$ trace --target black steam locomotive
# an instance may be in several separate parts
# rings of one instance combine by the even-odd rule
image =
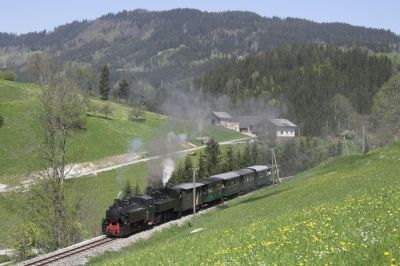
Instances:
[[[195,183],[182,183],[171,188],[151,189],[149,187],[145,195],[137,195],[114,200],[114,203],[108,209],[102,223],[102,232],[108,236],[124,237],[158,224],[180,217],[182,214],[193,211],[193,189],[195,186],[195,203],[196,209],[216,202],[222,199],[233,197],[272,183],[271,170],[271,166],[261,165],[258,165],[245,168],[239,170],[220,174],[205,178],[200,179]]]

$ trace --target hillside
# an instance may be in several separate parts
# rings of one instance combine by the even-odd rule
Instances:
[[[366,115],[370,114],[375,95],[383,84],[390,78],[394,71],[393,63],[387,56],[371,54],[358,48],[346,51],[332,46],[316,44],[318,45],[295,45],[290,47],[278,48],[266,53],[250,56],[241,60],[233,59],[225,60],[220,66],[210,69],[206,74],[195,79],[197,89],[207,94],[228,95],[236,102],[246,102],[249,96],[267,101],[269,106],[279,107],[281,116],[289,119],[299,125],[304,135],[321,135],[322,131],[338,132],[343,129],[349,129],[351,126],[349,121],[352,109],[359,114]]]
[[[70,162],[90,161],[103,158],[108,156],[127,153],[129,145],[132,140],[137,140],[142,143],[141,150],[146,149],[155,136],[165,132],[174,131],[178,133],[184,133],[188,135],[203,134],[216,138],[220,141],[244,137],[240,133],[216,127],[207,128],[202,132],[197,132],[196,125],[186,121],[175,121],[173,125],[169,124],[165,116],[149,112],[145,112],[146,122],[133,122],[128,120],[129,107],[120,104],[110,103],[114,111],[108,120],[101,115],[88,115],[86,129],[73,135],[71,141],[71,153]],[[4,125],[0,130],[0,183],[7,184],[19,184],[23,178],[20,174],[24,174],[41,168],[40,162],[37,156],[39,136],[38,113],[38,99],[40,87],[30,84],[6,81],[0,80],[0,113],[5,119]],[[90,100],[99,105],[105,104],[95,99]]]
[[[172,83],[177,81],[181,86],[184,80],[189,80],[197,73],[222,58],[239,57],[287,45],[296,44],[326,43],[343,47],[363,47],[378,52],[386,52],[398,49],[400,37],[390,31],[354,26],[342,23],[321,23],[295,18],[282,19],[277,17],[269,18],[260,16],[254,13],[235,11],[215,13],[188,9],[176,9],[168,11],[156,12],[143,10],[125,11],[115,14],[108,14],[91,21],[86,20],[58,26],[53,32],[35,32],[19,35],[0,33],[0,62],[7,67],[18,69],[25,64],[26,58],[34,51],[48,52],[57,55],[57,65],[73,65],[77,67],[86,67],[93,66],[98,71],[103,64],[110,64],[113,79],[118,79],[122,75],[116,69],[123,69],[125,75],[130,79],[134,76],[136,80],[146,80],[156,87],[162,82]],[[26,79],[26,69],[22,68],[19,74],[20,79]]]
[[[259,264],[300,265],[387,265],[400,260],[400,209],[398,203],[400,199],[400,184],[398,159],[400,155],[400,142],[391,145],[364,155],[356,155],[336,158],[328,161],[311,170],[297,176],[291,180],[271,188],[263,189],[246,196],[232,200],[217,210],[199,217],[186,226],[172,228],[156,234],[149,240],[139,242],[126,249],[121,253],[108,253],[92,260],[90,265],[145,265],[157,263],[164,265],[212,264],[219,265],[255,265]],[[204,229],[196,233],[190,233],[199,228]]]

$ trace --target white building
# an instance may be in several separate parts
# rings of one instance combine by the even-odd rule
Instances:
[[[298,126],[286,119],[271,119],[266,116],[239,116],[238,119],[240,126],[240,132],[253,134],[257,135],[259,134],[263,135],[266,131],[271,133],[274,132],[277,139],[280,140],[292,137],[298,136]]]
[[[295,137],[298,130],[298,126],[286,119],[269,119],[270,123],[274,126],[274,129],[276,133],[276,137],[279,138],[286,138]]]

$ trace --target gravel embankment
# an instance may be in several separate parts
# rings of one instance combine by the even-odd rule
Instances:
[[[155,233],[161,231],[174,225],[181,226],[193,218],[193,215],[188,215],[178,220],[174,220],[161,225],[157,226],[150,230],[144,231],[131,236],[127,238],[116,239],[116,240],[98,247],[94,248],[67,258],[61,260],[48,265],[56,266],[54,265],[61,266],[80,265],[84,265],[90,258],[105,252],[108,251],[117,251],[140,240],[144,240],[149,238]],[[213,207],[203,210],[196,214],[196,216],[204,214],[222,205],[220,205]]]

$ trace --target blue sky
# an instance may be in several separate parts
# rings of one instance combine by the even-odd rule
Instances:
[[[13,0],[1,2],[0,32],[24,33],[46,29],[51,31],[55,27],[76,20],[93,19],[110,12],[114,13],[124,10],[130,10],[140,8],[151,10],[164,10],[187,7],[210,11],[241,10],[253,11],[263,16],[296,17],[304,18],[320,22],[342,22],[376,28],[388,29],[400,35],[400,0],[382,0],[378,1],[364,0],[277,0],[273,1],[267,0],[197,0],[146,0],[71,0],[66,1],[52,0]]]

